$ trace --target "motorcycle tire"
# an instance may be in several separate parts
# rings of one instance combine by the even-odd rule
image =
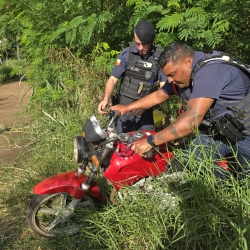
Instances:
[[[77,205],[76,209],[72,209],[72,204],[77,201],[73,196],[68,193],[54,193],[56,194],[40,195],[36,195],[31,201],[27,209],[26,215],[27,213],[26,219],[28,224],[32,231],[41,236],[46,237],[51,237],[64,234],[72,234],[76,233],[87,223],[87,219],[91,216],[91,213],[95,207],[97,199],[88,195],[84,195],[84,196]]]

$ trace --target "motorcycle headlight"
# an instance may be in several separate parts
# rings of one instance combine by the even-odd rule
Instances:
[[[74,156],[77,163],[81,163],[82,162],[88,157],[88,153],[90,152],[89,147],[84,137],[80,136],[76,136],[74,140]]]

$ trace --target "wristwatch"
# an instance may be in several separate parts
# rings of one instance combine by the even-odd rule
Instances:
[[[147,138],[147,143],[151,145],[151,146],[155,148],[156,147],[157,147],[154,142],[154,138],[153,135],[149,135]]]

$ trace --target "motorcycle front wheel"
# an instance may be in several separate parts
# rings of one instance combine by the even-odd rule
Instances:
[[[43,195],[38,195],[34,197],[31,201],[27,210],[27,214],[26,219],[28,224],[32,231],[41,236],[46,237],[50,237],[62,234],[73,234],[79,231],[83,227],[91,213],[95,207],[96,198],[86,195],[81,199],[76,199],[68,193],[57,193],[53,194]]]

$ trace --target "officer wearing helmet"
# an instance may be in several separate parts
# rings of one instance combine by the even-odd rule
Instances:
[[[107,106],[115,88],[117,82],[121,77],[121,84],[118,93],[118,104],[126,105],[138,100],[152,92],[157,85],[163,86],[167,79],[167,78],[163,73],[158,65],[157,61],[162,51],[161,47],[152,45],[155,37],[155,30],[153,24],[146,20],[140,20],[134,28],[134,42],[128,47],[123,50],[120,54],[111,73],[111,75],[106,84],[104,97],[98,107],[99,113],[104,114]],[[151,108],[149,109],[144,109],[134,110],[127,113],[119,118],[116,123],[116,133],[123,133],[128,132],[135,128],[135,130],[154,130],[153,112]]]

